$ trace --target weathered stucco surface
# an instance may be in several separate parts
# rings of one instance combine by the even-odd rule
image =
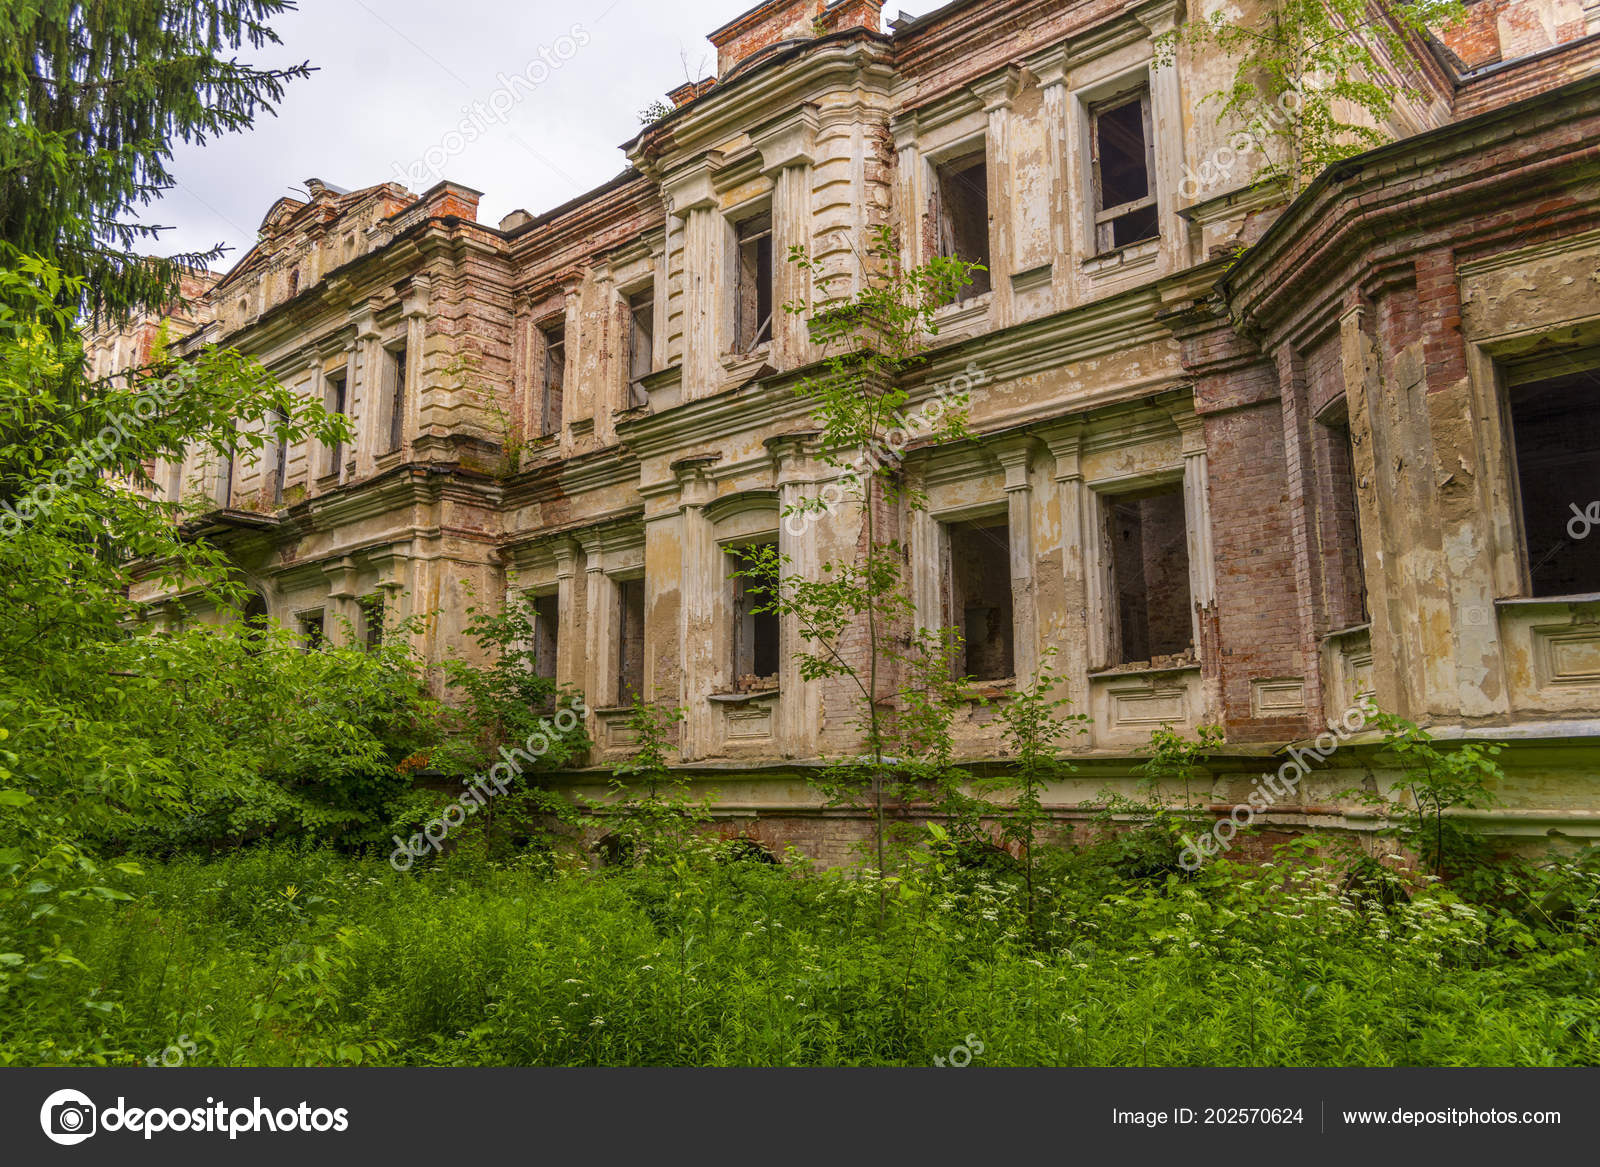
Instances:
[[[886,533],[904,540],[919,622],[958,623],[948,558],[954,531],[1005,532],[1005,580],[967,607],[1012,613],[1004,641],[1013,676],[983,678],[977,689],[999,702],[1053,648],[1065,695],[1091,718],[1075,776],[1052,795],[1066,827],[1102,788],[1129,786],[1153,727],[1223,726],[1212,797],[1225,810],[1284,746],[1313,737],[1369,690],[1383,707],[1452,734],[1512,740],[1498,829],[1515,835],[1600,834],[1600,598],[1533,595],[1507,400],[1551,363],[1600,380],[1600,81],[1593,12],[1578,4],[1483,1],[1442,51],[1390,63],[1424,95],[1397,106],[1393,144],[1322,178],[1288,207],[1209,100],[1231,66],[1187,50],[1158,65],[1151,42],[1181,19],[1175,0],[968,0],[881,33],[876,3],[773,0],[718,29],[719,77],[675,92],[676,109],[625,146],[630,167],[610,183],[546,214],[476,223],[477,192],[446,181],[420,196],[389,183],[347,193],[312,181],[309,200],[274,204],[257,247],[229,273],[192,289],[184,345],[237,344],[300,391],[348,411],[360,435],[348,449],[295,448],[227,468],[192,458],[171,475],[278,619],[364,635],[364,600],[383,595],[389,616],[427,615],[415,647],[433,664],[459,645],[471,596],[554,598],[553,673],[592,706],[597,769],[629,748],[620,708],[627,684],[685,709],[678,759],[733,822],[833,861],[862,830],[859,813],[823,807],[804,779],[812,765],[856,746],[846,686],[800,681],[795,628],[779,627],[776,682],[742,674],[729,550],[769,539],[803,572],[857,552],[864,518],[849,500],[813,524],[785,523],[786,509],[835,479],[793,384],[820,356],[799,319],[781,311],[752,340],[742,242],[770,225],[771,303],[821,303],[817,285],[782,257],[802,245],[849,290],[870,228],[889,224],[912,265],[942,248],[958,196],[987,222],[988,291],[943,309],[927,366],[912,378],[914,409],[949,389],[970,392],[971,441],[914,444],[905,462],[929,509],[881,515]],[[1096,117],[1129,98],[1145,103],[1152,235],[1109,247],[1097,229]],[[1275,830],[1362,820],[1334,796],[1386,764],[1357,741],[1265,820]],[[958,754],[1003,763],[995,705],[975,702],[956,721]],[[129,362],[155,325],[95,338],[104,371]],[[192,597],[150,595],[153,620],[211,619]],[[952,161],[982,163],[983,189],[961,196],[944,176]]]

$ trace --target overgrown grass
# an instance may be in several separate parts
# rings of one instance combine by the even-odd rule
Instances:
[[[1564,1065],[1600,1063],[1600,878],[1579,864],[1500,881],[1497,903],[1467,903],[1436,884],[1399,901],[1341,890],[1330,868],[1302,853],[1270,868],[1213,867],[1196,879],[1123,880],[1091,855],[1055,855],[1041,886],[1042,941],[1028,936],[1017,876],[958,868],[948,853],[923,851],[889,887],[890,911],[880,932],[877,883],[870,877],[732,861],[693,849],[629,871],[564,871],[533,857],[517,865],[448,862],[420,877],[325,852],[262,848],[213,862],[179,861],[149,873],[136,900],[98,904],[67,941],[85,965],[10,984],[0,1031],[0,1063],[92,1065],[141,1064],[152,1058],[195,1065],[929,1065],[971,1034],[982,1042],[981,1065]]]

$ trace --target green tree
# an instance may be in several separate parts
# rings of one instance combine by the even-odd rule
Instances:
[[[1156,43],[1158,61],[1170,65],[1180,46],[1220,51],[1237,64],[1228,86],[1205,96],[1219,105],[1220,116],[1241,122],[1263,156],[1262,178],[1285,180],[1294,194],[1330,164],[1387,142],[1386,127],[1397,99],[1420,100],[1426,95],[1409,80],[1409,70],[1388,67],[1385,61],[1402,62],[1413,54],[1415,39],[1461,18],[1465,9],[1459,0],[1294,0],[1260,0],[1258,20],[1236,23],[1236,9],[1221,6],[1204,18],[1191,19]]]
[[[69,305],[115,317],[137,308],[159,310],[175,298],[184,269],[204,268],[221,250],[163,258],[139,255],[135,246],[154,241],[162,228],[137,221],[137,211],[176,183],[169,167],[175,142],[203,143],[218,134],[245,129],[263,112],[272,112],[287,82],[309,74],[309,65],[259,69],[234,56],[243,47],[259,50],[279,42],[268,22],[294,6],[290,0],[125,0],[88,5],[71,0],[34,0],[0,6],[0,92],[8,117],[0,133],[0,245],[49,261],[65,278],[56,291],[76,297]]]
[[[772,547],[762,548],[742,574],[766,586],[769,601],[762,607],[792,621],[806,647],[796,657],[805,681],[842,680],[853,693],[862,753],[832,762],[818,785],[836,803],[866,798],[873,810],[875,864],[880,875],[886,866],[886,801],[895,787],[928,772],[927,764],[906,764],[905,749],[935,746],[940,715],[925,698],[944,699],[915,670],[928,647],[911,630],[914,613],[905,582],[905,547],[883,533],[894,509],[921,507],[924,500],[904,479],[900,454],[907,436],[947,442],[967,435],[965,400],[943,398],[938,413],[926,408],[913,413],[904,375],[922,361],[929,337],[937,334],[936,309],[954,300],[977,266],[942,256],[909,271],[902,266],[892,231],[878,227],[862,260],[864,279],[853,295],[829,299],[829,287],[839,276],[798,246],[788,260],[811,277],[822,307],[814,311],[805,303],[786,303],[785,312],[806,318],[810,337],[826,354],[817,371],[801,379],[794,391],[811,406],[820,429],[819,458],[842,472],[842,485],[858,507],[863,527],[859,551],[853,558],[824,563],[815,579],[792,572]],[[786,518],[807,522],[845,521],[822,494],[802,500]],[[909,703],[897,700],[896,677],[915,694]],[[910,708],[896,749],[898,706]],[[934,645],[947,643],[954,630],[937,630]],[[864,632],[859,648],[847,643]]]

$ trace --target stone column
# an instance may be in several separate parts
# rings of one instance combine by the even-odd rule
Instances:
[[[686,458],[671,465],[680,482],[680,530],[683,588],[680,615],[680,634],[684,719],[682,727],[681,760],[690,762],[715,752],[717,723],[714,706],[708,700],[716,670],[713,649],[717,591],[724,584],[718,571],[717,554],[711,522],[704,511],[715,495],[707,471],[715,456]]]
[[[590,530],[579,534],[585,559],[585,654],[587,665],[585,691],[586,699],[591,709],[611,708],[618,704],[618,671],[616,624],[618,616],[614,582],[604,571],[602,544],[598,532]]]
[[[387,436],[379,433],[382,423],[382,362],[380,358],[381,340],[371,305],[366,305],[354,318],[356,330],[351,352],[359,357],[359,367],[352,361],[346,387],[355,413],[356,434],[352,454],[355,476],[364,477],[373,474],[378,446]]]
[[[1049,630],[1040,639],[1057,647],[1056,668],[1067,680],[1068,694],[1079,712],[1088,711],[1088,670],[1103,662],[1105,628],[1096,629],[1091,585],[1098,571],[1087,561],[1086,549],[1092,542],[1088,525],[1094,521],[1094,499],[1084,480],[1081,463],[1082,425],[1070,424],[1039,432],[1054,460],[1053,478],[1057,485],[1062,576],[1062,603],[1059,613],[1051,613]]]
[[[726,258],[727,223],[721,214],[711,173],[722,159],[714,151],[702,161],[664,185],[663,195],[669,213],[683,223],[683,259],[684,283],[681,292],[684,349],[682,395],[685,402],[714,393],[722,374],[720,359],[725,347]]]
[[[1023,437],[1009,440],[995,449],[1004,469],[1008,511],[1008,536],[1013,614],[1013,674],[1021,684],[1026,684],[1038,670],[1039,638],[1034,580],[1033,501],[1030,474],[1033,440]]]
[[[442,389],[436,393],[429,391],[424,375],[427,324],[431,311],[430,279],[424,274],[420,273],[412,277],[412,283],[406,294],[403,306],[406,334],[406,383],[403,398],[404,411],[401,449],[410,449],[424,426],[450,429],[453,403]]]
[[[753,140],[762,157],[763,170],[773,181],[772,210],[774,289],[772,362],[780,371],[809,363],[813,355],[804,318],[785,311],[784,304],[799,303],[810,305],[810,281],[808,273],[787,259],[793,246],[811,248],[811,187],[817,125],[817,110],[807,104],[762,131]]]
[[[1150,64],[1151,119],[1154,141],[1156,197],[1162,250],[1169,271],[1189,264],[1190,236],[1186,222],[1177,215],[1181,201],[1178,193],[1186,157],[1187,118],[1175,59],[1164,65]],[[1134,9],[1134,16],[1146,27],[1152,38],[1170,34],[1177,26],[1178,0],[1153,0]]]
[[[552,548],[556,564],[558,625],[556,652],[556,681],[558,685],[575,687],[586,692],[582,666],[583,660],[574,653],[578,634],[576,577],[578,548],[571,539],[561,539]]]
[[[991,326],[999,328],[1009,325],[1013,319],[1011,278],[1014,273],[1014,226],[1010,118],[1012,103],[1021,86],[1021,71],[1013,65],[997,75],[974,84],[972,89],[982,102],[988,117],[986,148],[987,196],[990,224],[990,251],[989,274],[992,291]]]
[[[768,442],[775,460],[779,510],[778,553],[787,560],[786,574],[806,579],[817,579],[820,568],[815,517],[791,513],[803,498],[813,493],[818,484],[817,466],[812,456],[813,434],[788,435]],[[818,731],[822,715],[820,685],[802,680],[799,656],[808,649],[792,618],[779,620],[780,694],[777,715],[777,736],[780,752],[787,757],[815,757],[819,752]]]
[[[353,558],[347,556],[321,566],[329,588],[324,610],[324,628],[328,641],[335,646],[352,643],[351,634],[356,630],[359,620],[358,593],[356,583],[357,567]]]

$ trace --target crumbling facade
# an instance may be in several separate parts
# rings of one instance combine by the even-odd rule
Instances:
[[[1424,98],[1398,102],[1389,145],[1329,170],[1290,202],[1203,98],[1231,77],[1232,63],[1184,50],[1164,61],[1155,39],[1215,5],[1174,0],[964,0],[882,31],[875,0],[770,0],[716,31],[717,76],[673,93],[677,108],[626,144],[630,168],[606,185],[547,213],[476,223],[477,192],[446,181],[419,196],[392,184],[346,192],[318,183],[268,212],[258,246],[208,291],[187,345],[234,344],[356,424],[350,447],[289,446],[230,466],[191,460],[170,476],[276,617],[309,639],[379,636],[381,621],[429,613],[415,647],[433,663],[457,645],[474,594],[533,604],[541,669],[585,695],[595,747],[579,787],[628,750],[625,711],[634,694],[682,707],[677,761],[750,834],[834,861],[864,829],[858,811],[824,807],[805,779],[818,761],[858,747],[845,687],[801,679],[790,622],[755,616],[732,571],[741,548],[771,543],[802,573],[858,552],[862,515],[848,503],[807,523],[785,517],[841,473],[817,456],[816,424],[792,386],[823,356],[785,303],[819,303],[816,281],[784,257],[801,246],[848,292],[873,226],[893,227],[907,265],[952,254],[986,269],[941,315],[912,405],[969,394],[971,440],[912,444],[904,465],[928,506],[887,517],[905,546],[918,623],[961,628],[975,695],[954,726],[960,757],[1003,764],[996,705],[1050,653],[1075,709],[1090,715],[1073,776],[1052,793],[1064,822],[1105,787],[1131,783],[1153,728],[1223,727],[1210,797],[1226,812],[1278,755],[1346,717],[1361,693],[1447,737],[1509,740],[1508,783],[1492,828],[1505,836],[1600,835],[1600,535],[1576,529],[1600,482],[1600,4],[1477,0],[1468,25],[1388,65]],[[1366,821],[1335,793],[1374,777],[1372,748],[1359,733],[1257,822],[1279,830]],[[184,597],[150,597],[155,620],[205,619]]]

